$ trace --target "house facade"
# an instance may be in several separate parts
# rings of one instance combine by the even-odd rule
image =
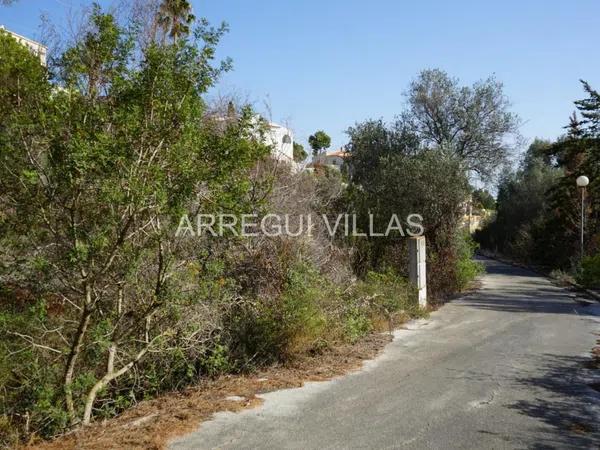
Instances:
[[[266,134],[267,144],[272,145],[272,156],[278,160],[287,162],[295,166],[295,164],[293,157],[293,146],[294,138],[292,130],[282,125],[272,122],[268,122],[268,131]]]
[[[343,148],[336,151],[321,154],[314,157],[311,163],[306,167],[313,168],[316,166],[326,166],[335,169],[340,170],[344,162],[348,155]]]
[[[18,34],[6,29],[3,25],[0,25],[0,30],[4,31],[10,35],[23,45],[29,48],[32,53],[39,57],[42,65],[46,66],[47,61],[47,47],[38,42]]]

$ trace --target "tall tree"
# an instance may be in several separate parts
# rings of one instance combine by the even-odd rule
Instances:
[[[227,211],[241,209],[250,170],[269,148],[248,137],[257,135],[252,112],[246,109],[225,128],[207,123],[203,95],[222,71],[213,62],[215,47],[224,31],[200,28],[193,39],[176,46],[148,45],[141,58],[131,43],[136,39],[121,27],[113,16],[95,6],[90,18],[89,31],[61,56],[54,78],[61,88],[52,85],[38,59],[4,32],[0,32],[0,190],[0,281],[3,287],[17,285],[34,296],[26,325],[12,333],[0,313],[0,351],[8,341],[23,360],[22,370],[11,376],[11,395],[27,398],[19,405],[31,414],[31,425],[49,434],[73,424],[90,422],[100,394],[123,377],[152,352],[165,352],[183,338],[192,344],[203,334],[201,317],[206,296],[199,289],[198,271],[193,269],[199,257],[175,234],[181,213],[227,207]],[[53,414],[35,414],[41,405]],[[34,367],[45,376],[36,379]]]
[[[301,162],[305,160],[308,155],[304,148],[300,143],[294,142],[293,145],[293,157],[294,161],[299,162]]]
[[[457,232],[463,204],[468,194],[468,183],[460,160],[453,155],[443,154],[436,150],[424,148],[416,135],[401,122],[386,126],[381,120],[370,120],[357,124],[348,130],[350,141],[346,148],[349,154],[347,162],[351,176],[347,193],[349,200],[348,209],[357,215],[356,223],[360,230],[379,229],[385,230],[393,214],[404,220],[411,214],[419,214],[423,219],[422,223],[430,251],[427,256],[432,263],[432,291],[441,291],[446,288],[455,289],[458,275],[453,255],[458,251],[459,240]],[[403,254],[406,241],[403,236],[395,233],[385,237],[367,238],[357,245],[356,262],[359,272],[370,266],[376,267],[390,263],[386,256]],[[397,259],[393,262],[398,270],[404,270],[405,266]]]
[[[547,199],[548,192],[556,186],[563,171],[553,167],[545,154],[552,145],[547,141],[535,140],[529,147],[522,160],[519,168],[516,172],[505,174],[499,184],[497,200],[497,215],[495,221],[478,236],[482,244],[520,259],[532,261],[539,257],[541,248],[536,241],[536,237],[544,225],[544,221],[552,215],[552,209]],[[548,242],[544,247],[555,244]]]
[[[157,20],[159,25],[162,29],[165,37],[168,36],[175,40],[180,38],[189,34],[190,30],[190,24],[194,21],[195,17],[192,13],[191,5],[188,0],[163,0],[159,7]]]
[[[600,94],[597,90],[593,89],[589,83],[583,80],[580,80],[588,97],[574,102],[583,117],[581,124],[586,127],[585,132],[586,136],[596,138],[600,137]]]
[[[355,183],[362,184],[367,184],[378,170],[386,157],[400,155],[414,155],[422,151],[422,146],[419,138],[410,127],[406,126],[405,122],[398,121],[388,126],[381,120],[368,120],[351,127],[347,130],[350,140],[347,149],[349,156],[348,161],[352,178]]]
[[[506,162],[511,151],[510,139],[518,135],[519,118],[509,110],[510,104],[503,90],[502,84],[492,77],[469,86],[461,86],[458,80],[439,69],[423,70],[410,85],[407,93],[408,109],[403,115],[404,120],[411,125],[424,144],[455,155],[462,160],[465,168],[485,177],[493,174]]]
[[[329,136],[324,131],[320,130],[309,136],[308,142],[313,151],[313,156],[317,156],[328,148],[329,148],[331,144],[331,140]]]
[[[564,171],[564,175],[549,193],[549,201],[552,206],[552,214],[549,218],[552,227],[547,234],[552,234],[551,244],[560,246],[554,254],[562,259],[569,258],[578,261],[578,248],[576,244],[581,223],[580,206],[580,193],[575,187],[575,180],[580,175],[587,175],[591,182],[586,190],[587,194],[586,223],[586,253],[591,254],[600,251],[600,94],[586,82],[580,80],[588,97],[574,102],[581,117],[574,113],[567,128],[568,133],[548,149],[547,154],[554,164]],[[567,266],[568,260],[562,264]]]

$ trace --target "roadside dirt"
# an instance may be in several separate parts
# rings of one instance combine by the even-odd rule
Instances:
[[[189,388],[182,392],[171,393],[155,399],[142,402],[115,418],[95,424],[48,442],[32,443],[24,448],[30,449],[59,450],[78,449],[163,449],[172,438],[194,430],[204,421],[210,418],[213,413],[221,411],[237,411],[259,405],[262,401],[256,395],[284,388],[299,387],[306,381],[320,381],[330,379],[360,367],[364,361],[375,357],[392,338],[387,334],[373,334],[353,345],[348,344],[336,347],[316,356],[305,356],[280,366],[273,366],[249,375],[231,375],[212,380],[204,380],[197,385]]]

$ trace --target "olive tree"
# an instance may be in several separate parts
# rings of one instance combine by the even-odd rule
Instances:
[[[410,85],[406,94],[408,107],[402,116],[420,138],[424,145],[455,155],[463,161],[466,169],[474,172],[483,177],[492,175],[507,162],[518,136],[519,119],[510,109],[510,102],[505,94],[502,83],[492,77],[477,82],[470,86],[460,86],[458,79],[450,77],[446,72],[438,69],[423,70]]]

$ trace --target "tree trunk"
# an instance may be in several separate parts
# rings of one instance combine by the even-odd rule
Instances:
[[[147,352],[149,350],[150,344],[137,354],[134,359],[117,371],[113,371],[114,365],[114,359],[116,351],[116,347],[113,343],[109,349],[109,354],[107,368],[107,373],[98,381],[95,384],[88,393],[84,410],[83,421],[83,425],[89,425],[91,421],[93,404],[99,391],[108,385],[113,380],[124,374],[133,367],[135,363],[139,361]]]
[[[72,342],[71,349],[67,361],[64,378],[63,379],[63,387],[65,396],[65,400],[67,412],[71,425],[76,425],[76,417],[71,386],[73,381],[74,372],[76,361],[80,353],[86,331],[90,321],[91,311],[89,307],[91,303],[91,287],[87,283],[85,288],[86,294],[86,298],[85,303],[79,322],[78,328]]]

